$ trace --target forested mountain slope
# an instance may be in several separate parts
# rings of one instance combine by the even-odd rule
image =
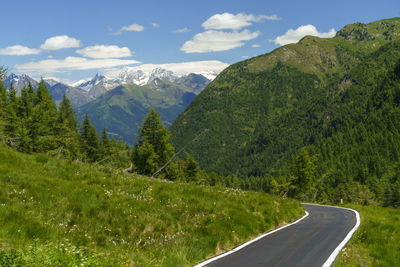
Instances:
[[[359,181],[366,184],[368,180],[384,179],[390,180],[395,169],[394,164],[398,161],[400,144],[400,112],[398,106],[400,99],[400,18],[394,18],[366,24],[357,23],[345,26],[334,38],[326,39],[307,36],[297,44],[286,45],[266,54],[232,65],[220,74],[191,104],[178,118],[171,127],[175,147],[180,148],[199,133],[205,131],[200,137],[187,148],[204,169],[225,174],[236,174],[243,177],[272,175],[290,177],[293,173],[292,166],[299,151],[306,149],[317,159],[319,177],[324,177],[323,185],[330,183],[334,188],[343,182]],[[370,190],[384,190],[376,182],[371,181]]]
[[[160,114],[162,119],[169,126],[172,122],[185,108],[195,97],[195,93],[185,88],[166,80],[157,78],[148,84],[143,86],[132,84],[122,85],[105,93],[95,100],[82,106],[78,110],[78,117],[81,121],[87,113],[99,133],[104,128],[118,139],[118,136],[122,136],[124,140],[132,144],[139,127],[148,111],[152,108],[156,109]]]

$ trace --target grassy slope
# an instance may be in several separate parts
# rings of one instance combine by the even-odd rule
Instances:
[[[400,244],[399,240],[400,234],[400,209],[385,208],[374,206],[370,206],[350,205],[350,207],[359,211],[361,218],[361,225],[345,248],[341,252],[333,265],[334,266],[400,266]]]
[[[7,252],[11,248],[19,249],[27,261],[37,262],[38,253],[51,262],[53,257],[64,258],[64,262],[74,265],[65,249],[60,250],[60,246],[69,246],[72,254],[79,250],[75,246],[87,248],[86,254],[94,262],[103,262],[104,257],[115,263],[128,262],[145,266],[188,266],[205,258],[233,247],[246,240],[285,222],[292,221],[303,214],[302,208],[297,201],[288,199],[284,200],[264,194],[223,188],[171,183],[134,175],[118,174],[113,171],[105,172],[90,165],[53,159],[43,155],[29,155],[18,153],[0,144],[0,249]],[[36,239],[36,250],[26,249]],[[0,253],[0,262],[5,259],[4,252]]]

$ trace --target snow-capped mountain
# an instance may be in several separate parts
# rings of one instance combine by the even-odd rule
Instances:
[[[149,71],[146,71],[139,69],[128,67],[124,67],[120,72],[111,74],[112,73],[106,73],[106,77],[115,81],[121,84],[128,84],[133,83],[142,86],[148,84],[154,80],[158,78],[165,79],[172,82],[180,77],[172,72],[172,71],[161,68],[155,68]]]
[[[77,88],[83,91],[88,93],[91,97],[96,98],[106,92],[111,90],[120,85],[130,84],[134,84],[142,86],[147,85],[151,83],[157,79],[161,79],[173,82],[177,81],[182,78],[192,74],[184,75],[178,75],[173,72],[172,71],[157,67],[149,71],[145,71],[136,69],[135,68],[125,67],[119,72],[112,75],[105,76],[100,74],[96,74],[94,78],[90,80],[79,83],[74,84]],[[208,81],[203,75],[202,77]]]
[[[133,71],[129,69],[131,68],[125,67],[120,71],[114,79],[117,80],[123,84],[127,84],[132,83],[139,85],[145,85],[148,83],[149,77],[149,73],[139,70]]]
[[[156,68],[151,71],[148,83],[158,78],[159,79],[164,79],[173,82],[180,77],[171,71],[161,68]]]
[[[133,67],[124,67],[123,69],[119,69],[108,71],[102,75],[98,74],[91,80],[80,81],[71,85],[85,92],[88,92],[90,96],[96,98],[106,92],[120,85],[131,84],[135,84],[141,86],[147,85],[156,79],[160,79],[175,83],[187,88],[189,91],[194,90],[198,93],[225,68],[229,65],[219,61],[212,60],[210,61],[188,62],[163,64],[145,64]]]
[[[44,81],[52,97],[55,102],[60,102],[64,94],[69,98],[73,106],[77,107],[82,105],[88,102],[93,99],[93,98],[82,92],[76,88],[65,84],[58,81],[53,78],[45,78]],[[12,82],[14,87],[17,91],[17,95],[20,95],[22,88],[27,86],[30,82],[34,89],[36,89],[39,83],[35,80],[29,76],[25,74],[18,75],[11,73],[4,81],[5,87],[9,88]]]
[[[4,84],[8,89],[12,83],[17,92],[17,95],[20,95],[21,89],[25,86],[26,86],[30,83],[35,89],[38,85],[38,82],[33,79],[27,75],[25,74],[17,75],[13,73],[12,73],[4,80]]]
[[[76,87],[82,91],[88,93],[89,96],[94,99],[108,91],[116,87],[121,84],[118,80],[112,79],[110,79],[102,75],[98,74],[96,74],[94,78],[90,80],[84,82],[80,84],[76,84]]]
[[[59,81],[53,78],[44,78],[45,83],[49,86],[51,87],[61,82],[59,82]]]

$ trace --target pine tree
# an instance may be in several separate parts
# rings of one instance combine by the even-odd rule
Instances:
[[[3,81],[7,76],[7,68],[3,67],[5,66],[0,66],[0,81]]]
[[[52,99],[51,95],[43,79],[42,78],[36,91],[36,96],[34,100],[33,125],[32,132],[33,147],[35,152],[46,152],[52,150],[57,149],[57,143],[55,138],[57,118],[57,107],[55,103]]]
[[[104,127],[101,134],[102,152],[102,158],[104,158],[109,157],[112,153],[111,141],[110,140],[107,132],[105,128]]]
[[[33,122],[34,96],[34,91],[30,82],[27,87],[23,87],[21,91],[21,96],[18,102],[17,114],[19,121],[19,126],[16,135],[19,139],[19,150],[25,152],[30,152],[33,150],[32,135],[34,126]]]
[[[64,94],[62,101],[60,102],[58,116],[58,123],[60,123],[65,124],[66,128],[71,130],[73,131],[77,131],[78,127],[76,116],[71,103],[67,96]]]
[[[138,173],[150,176],[151,175],[157,170],[158,164],[158,155],[155,153],[153,145],[151,144],[145,139],[141,144],[140,146],[136,145],[134,146],[133,151],[133,161],[135,165],[136,169]]]
[[[81,127],[79,139],[80,139],[80,148],[81,152],[88,161],[93,162],[99,160],[101,151],[100,152],[101,146],[97,132],[95,128],[91,123],[89,118],[87,114],[86,115],[84,120],[82,123],[82,127]]]
[[[5,111],[5,107],[7,98],[7,91],[5,86],[2,80],[0,80],[0,117],[2,117],[2,113],[3,115]]]
[[[57,122],[57,138],[59,145],[59,151],[67,158],[76,158],[79,154],[79,143],[78,126],[76,116],[71,103],[64,93],[62,101],[60,102],[58,115]]]
[[[198,181],[198,175],[200,171],[199,165],[198,164],[190,154],[186,154],[185,168],[185,172],[186,180],[190,182],[192,181],[194,182]]]
[[[5,117],[6,113],[6,109],[7,93],[6,88],[4,85],[3,81],[0,79],[0,140],[4,135]]]
[[[132,160],[137,168],[138,172],[141,173],[151,175],[150,170],[155,171],[157,167],[160,167],[166,163],[172,155],[174,149],[170,142],[170,134],[164,125],[161,123],[159,114],[153,109],[151,109],[144,119],[142,127],[139,127],[140,131],[136,139],[132,155]]]
[[[294,175],[291,180],[291,184],[292,188],[291,193],[292,196],[304,200],[311,192],[314,188],[316,167],[314,163],[316,161],[315,157],[310,156],[307,148],[302,148],[296,158],[294,169]]]
[[[5,122],[4,129],[5,134],[7,138],[11,138],[12,141],[14,139],[13,143],[17,142],[16,137],[18,126],[17,107],[18,109],[18,99],[16,95],[16,90],[13,85],[12,82],[8,90],[6,101],[6,107],[4,117]]]
[[[34,104],[34,91],[32,86],[30,82],[27,87],[23,87],[21,91],[21,96],[19,101],[18,110],[18,116],[22,118],[26,119],[32,116]]]

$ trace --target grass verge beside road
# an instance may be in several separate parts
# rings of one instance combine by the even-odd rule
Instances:
[[[105,170],[92,165],[55,159],[44,155],[29,155],[20,153],[0,145],[0,255],[0,265],[5,266],[47,265],[60,266],[73,266],[82,264],[86,266],[118,265],[151,266],[189,266],[211,256],[229,249],[249,239],[286,222],[290,222],[302,216],[304,212],[300,204],[294,200],[275,197],[260,193],[190,184],[172,183],[131,174],[126,174],[112,170]]]
[[[361,221],[360,226],[344,249],[340,253],[332,266],[400,266],[400,209],[386,208],[375,206],[347,205],[345,206],[356,210],[360,213]]]

